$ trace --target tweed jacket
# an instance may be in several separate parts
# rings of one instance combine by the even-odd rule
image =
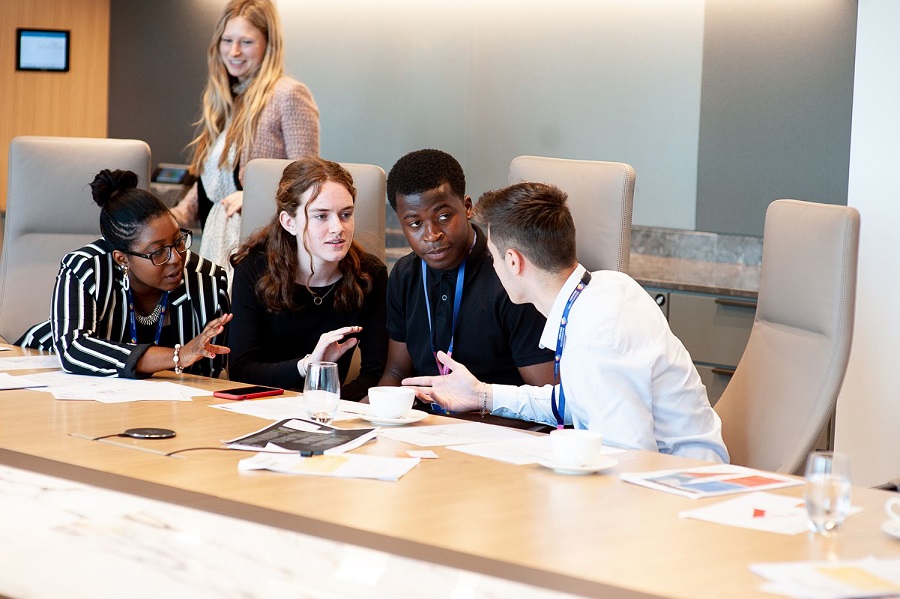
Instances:
[[[276,84],[273,94],[260,114],[255,130],[253,143],[244,147],[240,160],[239,180],[243,182],[244,169],[249,161],[256,158],[294,159],[307,155],[319,156],[319,111],[310,90],[304,84],[285,75]]]

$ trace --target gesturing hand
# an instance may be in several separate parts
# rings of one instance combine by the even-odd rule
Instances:
[[[203,358],[213,358],[218,354],[226,354],[230,352],[230,348],[223,346],[212,344],[211,340],[224,331],[224,325],[232,320],[233,315],[229,313],[209,321],[201,333],[183,346],[180,351],[179,359],[184,368],[188,367]]]
[[[359,340],[355,338],[351,338],[342,343],[341,340],[347,335],[359,333],[363,328],[359,326],[350,326],[323,333],[320,337],[315,348],[310,355],[309,362],[315,362],[319,361],[336,362],[348,351],[355,347]]]
[[[451,370],[450,374],[439,376],[423,376],[407,378],[402,380],[402,385],[414,387],[418,398],[429,403],[437,403],[443,408],[453,412],[463,412],[476,410],[482,408],[482,402],[479,393],[481,384],[475,376],[471,374],[465,366],[454,360],[444,352],[439,351],[436,358]]]

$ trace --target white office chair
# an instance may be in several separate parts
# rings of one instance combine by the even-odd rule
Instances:
[[[354,212],[356,225],[354,237],[367,251],[385,261],[385,214],[386,180],[384,171],[379,166],[364,164],[340,163],[352,176],[357,192]],[[244,191],[241,226],[241,240],[246,239],[252,232],[268,223],[274,215],[275,209],[274,198],[285,167],[293,161],[282,159],[254,159],[247,164],[244,177]]]
[[[627,273],[629,268],[631,236],[632,208],[635,180],[635,172],[631,166],[623,163],[562,159],[531,156],[519,156],[511,162],[509,172],[509,184],[525,181],[545,183],[557,186],[568,194],[568,203],[576,225],[576,239],[579,261],[589,270],[616,270]]]
[[[770,204],[766,214],[758,305],[748,344],[732,379],[714,408],[722,419],[724,440],[733,463],[772,471],[802,473],[807,455],[829,425],[844,376],[851,348],[855,309],[859,215],[854,208],[791,200],[779,200]]]
[[[138,174],[140,187],[146,190],[149,186],[151,161],[149,145],[137,140],[46,137],[17,137],[10,143],[7,206],[4,240],[0,262],[0,337],[14,343],[29,326],[49,318],[51,291],[63,255],[99,237],[99,208],[92,199],[89,184],[101,169],[130,170]]]

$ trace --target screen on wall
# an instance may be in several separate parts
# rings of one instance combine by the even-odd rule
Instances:
[[[65,72],[69,70],[69,52],[70,32],[66,30],[51,30],[18,28],[17,33],[17,70],[36,71],[50,71]]]

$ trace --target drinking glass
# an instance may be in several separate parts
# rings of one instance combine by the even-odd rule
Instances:
[[[313,362],[308,365],[303,394],[304,406],[308,419],[325,424],[330,424],[339,405],[340,391],[340,384],[337,364],[332,362]]]
[[[813,452],[808,457],[805,475],[806,481],[805,503],[811,531],[826,536],[838,530],[848,514],[851,503],[851,488],[849,462],[847,456],[834,452]]]

